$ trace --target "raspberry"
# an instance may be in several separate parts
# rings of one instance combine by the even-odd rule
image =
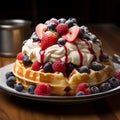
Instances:
[[[65,66],[64,62],[59,59],[55,61],[52,65],[53,70],[55,71],[64,72],[66,70],[66,66]]]
[[[91,94],[91,90],[89,84],[87,83],[83,83],[85,82],[81,83],[77,86],[76,90],[76,94],[80,91],[84,92],[85,95]]]
[[[36,61],[32,63],[32,70],[38,71],[39,70],[41,65],[40,62]]]
[[[18,60],[23,60],[24,54],[21,52],[19,52],[16,57]]]
[[[68,31],[68,25],[64,23],[61,23],[56,26],[56,31],[61,35],[63,35],[67,33]]]
[[[51,92],[50,86],[48,84],[44,83],[39,83],[36,87],[34,91],[34,94],[37,95],[49,96]]]
[[[117,70],[114,75],[114,77],[120,80],[120,70]]]

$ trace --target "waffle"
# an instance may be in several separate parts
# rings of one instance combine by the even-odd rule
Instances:
[[[62,96],[67,95],[75,95],[75,91],[77,86],[82,82],[85,82],[90,84],[90,86],[97,85],[105,81],[114,75],[114,67],[111,61],[109,60],[105,62],[102,63],[104,67],[102,68],[104,69],[97,71],[93,71],[95,70],[90,69],[90,73],[80,73],[75,69],[74,69],[67,78],[62,72],[46,73],[45,73],[43,69],[42,69],[38,71],[33,71],[30,66],[25,67],[22,62],[21,60],[16,60],[16,61],[13,67],[13,72],[16,77],[17,82],[19,82],[21,83],[26,87],[32,84],[32,85],[36,85],[42,82],[49,84],[51,88],[51,95],[58,95]]]

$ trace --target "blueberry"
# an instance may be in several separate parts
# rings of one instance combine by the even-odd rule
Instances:
[[[52,22],[53,23],[49,23],[47,26],[47,30],[55,30],[56,24]]]
[[[83,38],[84,34],[84,33],[80,28],[80,31],[78,35],[79,38]]]
[[[32,40],[33,38],[33,42],[38,42],[39,40],[39,39],[36,34],[34,31],[31,37]]]
[[[93,94],[98,93],[100,92],[99,88],[97,86],[93,86],[89,89],[91,89],[91,93]]]
[[[89,74],[90,73],[90,69],[86,66],[82,66],[78,68],[78,71],[81,73],[88,73]]]
[[[100,91],[103,92],[107,91],[111,89],[111,84],[109,82],[106,82],[102,83],[99,87]]]
[[[8,71],[10,72],[6,72],[5,76],[7,80],[10,76],[14,76],[15,75],[11,72],[13,71]]]
[[[24,86],[20,83],[16,83],[15,85],[14,83],[14,88],[16,91],[21,92],[24,88]]]
[[[66,71],[67,75],[68,75],[72,72],[75,67],[72,63],[67,63],[66,66],[67,70]]]
[[[118,87],[120,84],[120,80],[114,77],[113,77],[108,80],[111,85],[112,88]]]
[[[94,44],[96,42],[97,38],[93,33],[90,37],[90,39]]]
[[[76,93],[76,96],[82,96],[86,94],[82,91],[80,91]]]
[[[69,28],[73,26],[74,25],[72,20],[68,19],[65,23],[67,24]]]
[[[69,18],[73,23],[78,24],[77,21],[77,19],[72,17],[70,18]]]
[[[102,69],[102,64],[96,61],[93,61],[90,66],[92,67],[90,68],[96,71],[98,71]]]
[[[35,85],[29,85],[27,88],[27,92],[31,94],[34,94]]]
[[[52,66],[52,62],[46,62],[43,67],[44,71],[47,72],[53,72]]]
[[[26,54],[25,54],[22,62],[23,62],[24,65],[27,66],[31,64],[32,63],[31,60],[30,60],[28,55]]]
[[[16,80],[14,76],[10,76],[6,81],[6,84],[10,87],[14,87],[14,85],[16,82]]]
[[[65,39],[61,37],[61,38],[58,39],[57,44],[62,45],[63,45],[67,42],[66,41]]]
[[[83,32],[84,33],[88,33],[89,31],[88,27],[87,27],[83,25],[83,26],[80,27],[80,28]]]
[[[61,18],[57,21],[60,23],[65,23],[66,21],[66,19],[65,18]]]

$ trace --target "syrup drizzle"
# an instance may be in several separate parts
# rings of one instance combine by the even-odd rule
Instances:
[[[44,55],[45,51],[44,50],[40,50],[39,55],[40,53],[40,59],[42,67],[43,67],[44,63]]]
[[[88,47],[89,52],[90,50],[91,55],[95,56],[93,58],[93,60],[97,61],[96,60],[97,58],[94,51],[93,52],[92,44],[86,40],[82,39],[81,40],[85,42],[85,43]]]
[[[69,62],[68,61],[68,59],[67,48],[64,44],[63,46],[65,51],[65,63]]]

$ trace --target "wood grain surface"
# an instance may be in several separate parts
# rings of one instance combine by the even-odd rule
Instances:
[[[16,97],[12,95],[6,94],[4,91],[0,90],[0,120],[120,120],[120,95],[119,93],[103,99],[96,100],[91,102],[75,104],[66,104],[68,105],[62,104],[55,104],[53,103],[49,104],[44,102],[34,101],[22,98]],[[109,53],[111,55],[115,53],[120,54],[120,28],[119,28],[112,24],[98,24],[96,25],[88,25],[89,28],[92,33],[96,34],[103,44],[103,48],[105,52]],[[10,58],[0,56],[0,67],[2,67],[15,61],[15,58]]]

